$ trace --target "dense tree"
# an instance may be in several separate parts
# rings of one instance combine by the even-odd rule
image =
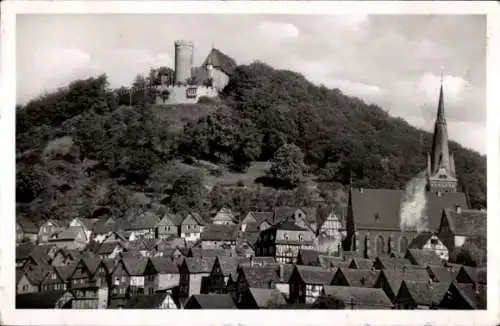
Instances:
[[[306,167],[304,163],[304,155],[300,148],[293,144],[285,144],[276,152],[273,158],[271,167],[268,174],[280,184],[286,187],[296,187],[301,180]]]
[[[193,169],[187,171],[178,178],[174,183],[172,189],[172,194],[170,200],[170,206],[174,212],[184,212],[192,210],[196,210],[201,211],[202,209],[204,197],[204,188],[203,184],[204,178],[203,173],[199,170]]]
[[[43,166],[39,165],[31,165],[33,166],[28,166],[17,172],[16,177],[16,201],[21,202],[30,202],[41,194],[47,189],[48,185],[48,175],[46,171]]]

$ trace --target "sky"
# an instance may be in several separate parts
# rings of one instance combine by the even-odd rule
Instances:
[[[194,41],[194,65],[200,65],[211,48],[215,47],[235,59],[238,64],[247,64],[258,59],[278,69],[288,69],[301,73],[312,82],[341,90],[345,93],[378,105],[395,117],[401,117],[413,125],[432,132],[436,115],[440,81],[443,73],[445,112],[448,124],[449,138],[483,154],[486,153],[486,17],[478,15],[285,15],[165,14],[59,14],[29,15],[17,15],[17,101],[21,104],[42,93],[66,85],[73,80],[106,73],[111,87],[130,85],[137,73],[147,73],[150,67],[173,66],[174,42],[177,38]]]

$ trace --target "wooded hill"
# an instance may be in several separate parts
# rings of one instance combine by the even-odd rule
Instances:
[[[330,204],[336,201],[332,191],[345,189],[351,177],[354,186],[369,188],[403,188],[410,179],[426,168],[426,155],[432,143],[432,135],[411,126],[403,120],[389,116],[382,108],[345,95],[340,90],[314,85],[295,72],[275,69],[259,61],[248,65],[238,66],[217,103],[204,99],[204,104],[173,108],[150,105],[153,94],[149,91],[134,93],[132,107],[128,105],[130,98],[117,96],[108,87],[106,76],[75,81],[67,87],[43,95],[17,108],[16,134],[17,170],[16,200],[19,214],[36,221],[48,218],[96,217],[96,211],[123,217],[132,206],[147,206],[161,202],[172,207],[174,211],[197,209],[207,212],[225,203],[238,211],[253,208],[257,202],[261,210],[276,205],[300,205],[309,203],[308,191],[301,179],[314,179]],[[454,154],[460,187],[467,193],[471,204],[475,208],[486,207],[486,157],[450,141],[450,149]],[[256,182],[267,187],[235,187],[232,191],[216,185],[211,192],[202,186],[207,175],[224,176],[224,170],[242,174],[255,162],[269,160],[285,164],[266,177],[260,177]],[[277,176],[281,170],[298,177],[283,183]],[[136,80],[136,87],[145,81],[142,77]],[[169,108],[178,113],[169,116]],[[200,166],[199,161],[210,162]]]

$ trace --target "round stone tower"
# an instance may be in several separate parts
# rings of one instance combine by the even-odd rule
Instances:
[[[189,78],[191,78],[191,70],[193,62],[193,48],[194,46],[192,41],[177,40],[175,43],[175,84],[186,84]]]

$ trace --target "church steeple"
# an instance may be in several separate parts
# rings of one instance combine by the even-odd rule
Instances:
[[[449,150],[448,141],[447,125],[445,117],[444,104],[443,79],[443,69],[442,67],[441,80],[437,114],[435,124],[433,138],[432,149],[428,163],[427,171],[429,179],[429,186],[430,190],[449,191],[456,191],[456,179],[453,158],[450,154]]]

